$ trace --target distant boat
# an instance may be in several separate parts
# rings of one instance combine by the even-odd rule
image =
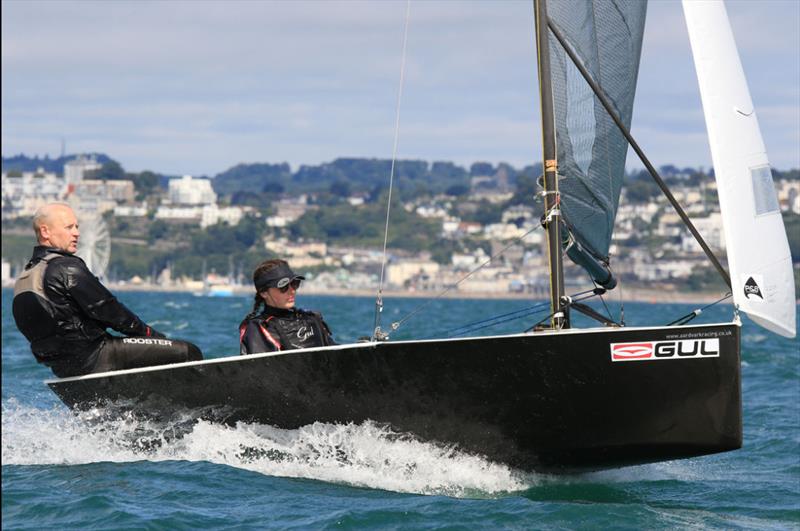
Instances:
[[[193,293],[195,296],[218,297],[233,297],[238,286],[231,281],[232,275],[224,278],[214,274],[206,274],[206,262],[204,259],[202,271],[203,287],[201,291]]]
[[[198,296],[217,297],[230,297],[234,296],[235,292],[235,286],[230,284],[212,284],[203,289],[203,291],[194,294]]]

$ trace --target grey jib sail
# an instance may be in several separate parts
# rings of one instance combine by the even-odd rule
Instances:
[[[554,99],[561,212],[564,220],[577,244],[567,251],[572,260],[588,269],[598,279],[585,255],[606,262],[624,174],[628,144],[560,43],[550,34],[550,51]],[[643,0],[555,0],[548,3],[548,16],[596,83],[611,101],[625,126],[630,127],[647,3]]]

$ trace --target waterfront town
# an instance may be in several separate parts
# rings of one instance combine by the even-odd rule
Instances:
[[[463,296],[546,295],[549,284],[539,201],[513,203],[516,190],[504,167],[485,164],[469,173],[469,189],[457,194],[424,194],[402,200],[402,211],[437,228],[439,246],[448,245],[448,253],[435,253],[430,249],[388,248],[385,265],[381,246],[352,244],[352,239],[298,237],[293,227],[306,215],[325,207],[313,193],[274,193],[268,209],[250,204],[234,204],[215,190],[214,179],[183,176],[166,179],[162,193],[143,194],[134,180],[95,178],[104,165],[93,156],[78,155],[63,164],[63,172],[2,170],[2,213],[4,242],[2,268],[3,286],[10,285],[26,259],[5,244],[7,234],[21,238],[30,232],[28,222],[38,206],[51,201],[66,201],[80,213],[82,254],[96,273],[119,287],[181,290],[219,294],[250,290],[248,267],[229,259],[230,267],[204,268],[191,274],[175,270],[175,259],[128,277],[115,267],[111,249],[152,247],[181,254],[181,240],[162,244],[151,228],[158,224],[166,235],[220,226],[235,227],[247,220],[260,224],[251,252],[256,255],[283,257],[308,277],[308,291],[323,293],[375,292],[382,274],[386,290],[421,295],[446,291]],[[702,280],[714,275],[707,258],[662,194],[636,199],[623,188],[611,247],[612,271],[631,288],[657,285],[661,292],[704,289]],[[714,178],[704,174],[701,179],[673,168],[668,175],[672,192],[714,252],[724,258],[725,243]],[[795,220],[800,214],[800,181],[795,177],[773,179],[783,217]],[[348,194],[346,188],[340,202],[357,213],[369,199],[362,191]],[[567,265],[568,289],[578,289],[589,281],[576,266]],[[473,215],[476,209],[497,208],[495,218],[481,221]],[[129,227],[146,227],[136,235]],[[786,228],[796,230],[797,223]]]

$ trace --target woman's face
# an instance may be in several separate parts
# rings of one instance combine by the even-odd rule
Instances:
[[[288,285],[284,288],[268,288],[267,290],[260,292],[260,295],[267,305],[281,309],[292,309],[295,305],[295,298],[297,289],[297,285],[293,282]]]

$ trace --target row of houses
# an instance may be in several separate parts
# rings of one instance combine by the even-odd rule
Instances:
[[[522,242],[505,249],[502,255],[491,260],[482,246],[471,252],[453,253],[450,264],[440,264],[425,255],[392,252],[385,265],[385,280],[390,287],[417,290],[436,290],[457,285],[459,290],[495,291],[534,291],[547,284],[543,230],[534,209],[528,205],[513,205],[503,210],[500,222],[487,224],[465,221],[453,215],[453,198],[442,197],[404,206],[422,217],[441,221],[441,237],[457,240],[466,237],[491,243],[491,256],[508,243],[521,238]],[[137,203],[133,181],[122,180],[105,181],[86,178],[101,166],[92,158],[80,157],[66,164],[63,176],[46,172],[2,173],[2,213],[4,219],[32,215],[38,206],[50,201],[67,200],[81,211],[99,213],[113,211],[115,216],[140,217],[152,215],[155,219],[193,223],[205,227],[221,222],[236,226],[251,207],[221,207],[209,180],[185,176],[170,180],[166,198],[152,212],[144,202]],[[610,250],[617,274],[644,281],[687,279],[696,268],[706,265],[699,245],[683,226],[682,220],[661,200],[643,204],[628,203],[624,199],[617,212],[616,229]],[[368,282],[372,285],[384,266],[384,256],[376,250],[336,247],[313,241],[299,242],[280,237],[281,230],[313,207],[305,195],[275,202],[275,213],[265,219],[266,225],[274,229],[272,236],[264,241],[265,250],[288,258],[297,269],[323,267],[331,271],[317,280],[333,287],[345,288]],[[711,248],[720,252],[726,250],[721,214],[704,200],[715,189],[712,182],[704,191],[679,187],[672,192],[686,208],[695,225]],[[800,214],[800,181],[777,181],[776,190],[780,208]],[[645,239],[659,242],[654,250],[642,244]],[[462,285],[460,280],[470,272],[470,282]]]
[[[86,178],[103,166],[91,157],[82,156],[65,163],[63,176],[40,168],[33,172],[2,172],[2,218],[31,217],[39,206],[53,201],[67,201],[79,212],[89,215],[101,215],[107,212],[113,212],[115,216],[128,217],[144,217],[151,213],[145,201],[137,202],[134,183],[130,180],[103,180]],[[169,181],[166,199],[155,209],[154,218],[194,223],[204,228],[222,221],[234,225],[238,224],[247,209],[239,207],[220,207],[209,179],[197,179],[187,175]]]

